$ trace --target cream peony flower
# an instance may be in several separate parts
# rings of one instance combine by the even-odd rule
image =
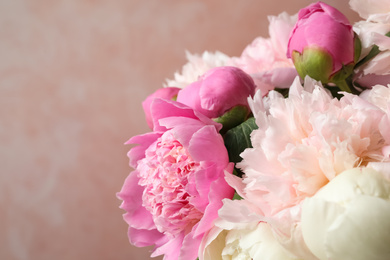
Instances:
[[[209,70],[216,67],[225,66],[230,59],[227,55],[221,52],[217,51],[213,53],[205,51],[202,55],[194,54],[189,53],[191,52],[186,51],[186,56],[188,63],[183,66],[181,73],[177,72],[174,75],[174,80],[167,79],[166,82],[165,87],[174,87],[183,88],[193,82],[197,81],[200,76],[204,74]]]
[[[264,222],[247,224],[245,228],[233,229],[229,230],[218,227],[215,227],[204,240],[201,245],[200,256],[200,260],[245,260],[249,259],[256,260],[297,260],[297,258],[290,256],[287,251],[283,248],[275,238],[270,225]],[[227,228],[231,228],[231,224],[227,223],[221,225],[221,221],[218,226],[224,226]]]
[[[341,173],[311,198],[307,198],[303,203],[301,220],[303,237],[308,247],[319,259],[324,260],[328,259],[337,260],[390,260],[390,180],[385,178],[382,174],[370,168],[355,168]]]

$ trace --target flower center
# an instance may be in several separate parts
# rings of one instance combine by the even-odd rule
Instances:
[[[183,231],[186,233],[190,231],[195,224],[201,219],[203,213],[197,210],[190,202],[191,195],[188,193],[189,181],[190,176],[200,167],[199,162],[195,162],[179,141],[177,141],[171,133],[167,132],[158,139],[156,143],[147,149],[145,158],[139,163],[137,168],[139,173],[139,185],[144,186],[143,201],[143,205],[152,215],[157,228],[161,232],[167,232],[173,235],[177,234]]]

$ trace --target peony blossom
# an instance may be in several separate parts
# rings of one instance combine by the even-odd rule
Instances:
[[[351,74],[355,59],[355,54],[354,33],[351,25],[348,20],[343,14],[333,7],[321,2],[311,4],[307,7],[300,10],[298,14],[298,20],[291,33],[288,45],[287,56],[292,58],[299,74],[303,78],[307,75],[324,83],[339,81],[342,74],[342,81]]]
[[[209,70],[216,67],[225,66],[230,59],[227,55],[223,53],[218,51],[214,53],[209,52],[205,51],[202,55],[192,54],[187,51],[186,55],[188,63],[183,66],[181,73],[177,72],[174,75],[174,79],[172,80],[167,79],[166,82],[167,82],[165,86],[183,88],[192,83],[198,80],[198,78]]]
[[[203,115],[178,102],[156,99],[151,103],[151,112],[154,128],[154,132],[133,137],[126,143],[131,144],[140,144],[129,151],[130,164],[135,170],[131,172],[118,196],[123,202],[121,206],[126,212],[124,219],[129,225],[128,235],[131,243],[139,247],[155,245],[152,256],[165,255],[164,260],[173,260],[182,259],[195,260],[200,242],[205,232],[213,227],[213,222],[217,217],[217,211],[222,205],[222,198],[232,198],[234,191],[226,182],[224,178],[226,172],[231,173],[234,166],[229,162],[228,155],[222,138],[218,132],[221,126]]]
[[[386,260],[390,258],[390,180],[384,177],[381,173],[369,168],[355,168],[343,172],[336,177],[319,191],[312,198],[307,198],[303,204],[302,213],[302,229],[304,240],[313,253],[321,260],[331,259],[334,260]]]
[[[374,162],[389,162],[390,160],[385,148],[390,144],[380,125],[387,115],[382,109],[355,95],[348,95],[339,100],[333,97],[318,83],[306,77],[304,89],[297,78],[290,88],[289,97],[287,98],[272,90],[266,98],[261,98],[261,93],[256,93],[254,98],[250,100],[250,105],[259,128],[251,133],[251,141],[253,148],[246,149],[240,156],[244,159],[238,165],[245,174],[242,180],[233,176],[228,177],[228,181],[244,199],[246,208],[253,214],[264,215],[263,220],[270,224],[275,231],[279,235],[278,240],[288,249],[297,256],[310,260],[307,249],[300,237],[300,203],[306,198],[312,196],[330,181],[343,171]],[[235,218],[226,213],[224,218]],[[220,212],[226,212],[223,206]]]
[[[249,108],[247,98],[253,95],[256,87],[251,77],[240,69],[235,67],[226,66],[222,67],[217,67],[209,70],[196,81],[179,91],[177,98],[178,101],[211,118],[218,118],[231,109],[236,106],[243,106],[248,108],[248,115],[249,113]]]
[[[269,260],[299,260],[295,257],[290,255],[279,243],[276,239],[269,224],[264,222],[254,223],[248,223],[245,227],[237,228],[231,223],[222,221],[218,222],[215,227],[205,236],[200,248],[199,259],[202,260],[215,260],[238,259]],[[221,226],[227,228],[225,229],[221,228]]]
[[[288,99],[275,92],[270,92],[269,96],[263,100],[257,95],[250,103],[259,129],[253,131],[251,138],[253,147],[245,150],[241,155],[244,159],[239,165],[246,174],[243,180],[247,196],[254,201],[266,201],[275,210],[294,205],[306,197],[314,195],[318,190],[342,171],[366,164],[371,161],[379,161],[388,160],[382,152],[382,148],[387,144],[378,126],[385,115],[384,111],[359,97],[351,95],[338,100],[331,97],[329,93],[314,81],[307,78],[303,89],[297,79],[291,87]],[[260,191],[265,194],[258,195]]]
[[[283,13],[278,16],[269,16],[269,38],[258,37],[249,45],[245,48],[240,57],[235,57],[228,61],[228,65],[239,67],[251,76],[254,80],[258,90],[262,90],[263,96],[276,87],[281,88],[288,88],[298,74],[291,59],[287,58],[286,54],[287,50],[287,45],[290,33],[296,21],[296,15],[290,17],[287,13]]]
[[[222,241],[216,236],[218,232],[229,232],[234,231],[234,234],[240,234],[251,233],[259,223],[266,224],[266,230],[260,230],[268,233],[266,241],[252,241],[256,245],[262,244],[261,249],[256,250],[256,254],[266,256],[270,259],[295,259],[318,260],[307,247],[303,240],[300,223],[301,215],[301,203],[284,209],[274,214],[269,213],[268,206],[260,201],[255,201],[248,198],[244,188],[245,184],[242,183],[241,179],[233,175],[225,175],[229,184],[236,189],[239,194],[244,199],[240,200],[234,200],[224,199],[222,208],[218,212],[219,218],[215,223],[217,228],[213,228],[203,239],[200,250],[206,250],[199,253],[201,254],[208,254],[215,251],[214,245],[210,247],[205,247],[215,239],[219,241],[217,246],[221,247]],[[246,253],[249,249],[254,250],[255,246],[244,245]]]
[[[168,87],[164,88],[161,88],[157,90],[152,94],[150,95],[144,100],[142,104],[148,126],[152,129],[153,129],[153,121],[151,113],[150,108],[152,101],[156,98],[160,98],[170,100],[172,100],[176,98],[178,93],[180,89],[175,87]]]
[[[374,57],[357,69],[354,77],[358,84],[367,87],[371,87],[377,84],[387,85],[390,81],[390,38],[386,34],[390,32],[390,1],[386,0],[367,1],[363,0],[350,0],[350,4],[352,9],[359,13],[365,20],[358,22],[354,25],[354,30],[357,34],[362,44],[362,58],[366,56],[376,44],[378,47],[379,53]]]

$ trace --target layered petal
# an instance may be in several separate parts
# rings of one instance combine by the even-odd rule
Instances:
[[[304,240],[313,253],[320,259],[348,260],[371,259],[384,260],[390,258],[390,249],[388,246],[390,242],[389,229],[390,231],[390,181],[380,173],[370,168],[355,168],[344,172],[335,178],[314,196],[305,200],[302,211],[302,229]]]
[[[129,142],[141,144],[132,148],[129,153],[130,160],[135,170],[130,174],[118,196],[123,202],[121,207],[125,210],[124,219],[129,225],[129,241],[136,246],[155,246],[152,256],[163,255],[165,260],[188,259],[196,259],[199,246],[203,235],[211,229],[214,221],[218,216],[218,212],[224,198],[232,198],[234,191],[225,180],[225,174],[233,172],[233,166],[229,161],[223,139],[218,132],[221,126],[205,116],[178,102],[155,98],[151,104],[151,114],[156,132],[149,133],[131,138]]]
[[[210,118],[218,118],[231,109],[236,106],[243,106],[248,107],[247,100],[248,96],[253,96],[255,89],[255,85],[252,78],[240,69],[235,67],[226,66],[224,67],[219,67],[209,70],[196,81],[181,90],[178,94],[177,101],[182,103],[207,116]]]

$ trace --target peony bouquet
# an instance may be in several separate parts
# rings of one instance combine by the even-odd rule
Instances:
[[[195,55],[187,53],[188,63],[163,87],[148,97],[142,104],[151,132],[131,138],[126,144],[136,144],[128,153],[132,170],[117,197],[123,201],[121,208],[125,210],[124,219],[129,224],[128,234],[131,244],[139,247],[154,246],[151,257],[163,255],[165,260],[267,259],[272,260],[302,259],[363,260],[390,260],[390,7],[390,0],[351,0],[350,5],[363,19],[352,25],[342,13],[325,3],[318,2],[301,9],[296,16],[283,13],[276,17],[269,17],[269,38],[258,37],[245,49],[240,57],[230,57],[220,52]]]

